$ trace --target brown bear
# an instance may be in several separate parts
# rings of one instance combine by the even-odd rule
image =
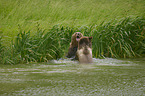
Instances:
[[[78,43],[78,49],[76,55],[76,59],[81,63],[92,63],[92,41],[91,41],[93,37],[87,37],[83,36],[85,37],[81,37]]]
[[[78,45],[78,43],[79,39],[84,35],[80,32],[75,32],[72,36],[70,45],[67,56],[65,57],[71,58],[75,56],[77,51]]]

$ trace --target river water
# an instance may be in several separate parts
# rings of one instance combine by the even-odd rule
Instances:
[[[47,63],[29,64],[5,65],[0,64],[0,96],[145,96],[145,58],[137,59],[114,59],[110,58],[102,59],[97,59],[93,58],[94,63],[90,64],[80,64],[76,61],[72,61],[69,59],[52,60],[52,61]]]

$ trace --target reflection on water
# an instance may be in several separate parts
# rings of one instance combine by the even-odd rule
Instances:
[[[0,65],[0,95],[7,96],[18,96],[16,95],[25,96],[23,95],[29,96],[33,95],[38,96],[86,96],[100,96],[104,95],[111,96],[141,96],[145,95],[145,63],[144,59],[132,59],[128,60],[126,59],[122,60],[109,58],[103,59],[99,59],[93,58],[94,63],[90,64],[80,64],[76,61],[71,61],[73,60],[67,59],[53,60],[45,64],[30,64],[8,65]]]

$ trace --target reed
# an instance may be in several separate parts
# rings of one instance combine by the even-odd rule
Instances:
[[[121,18],[129,16],[135,16],[133,17],[140,16],[145,16],[144,11],[144,0],[69,0],[71,1],[65,0],[26,0],[28,1],[22,0],[0,0],[0,31],[3,31],[3,34],[10,37],[12,38],[7,38],[6,39],[6,46],[12,40],[10,39],[15,37],[18,33],[18,25],[20,25],[26,32],[30,30],[32,35],[35,31],[36,31],[34,27],[38,21],[41,27],[42,25],[44,29],[52,28],[55,25],[60,24],[64,26],[76,27],[81,26],[91,26],[92,24],[97,25],[101,25],[99,24],[103,21],[108,22],[112,19],[117,18]]]
[[[0,64],[2,60],[2,53],[3,49],[2,40],[2,32],[0,32]]]
[[[135,18],[131,18],[127,17],[129,18],[124,18],[118,22],[119,21],[110,21],[110,22],[95,28],[94,32],[93,30],[93,35],[95,39],[93,39],[94,44],[93,49],[98,49],[93,51],[95,57],[101,57],[103,56],[108,57],[123,58],[127,58],[136,57],[140,56],[140,55],[145,53],[145,51],[143,51],[145,47],[144,48],[145,41],[144,43],[145,37],[144,24],[145,20],[144,19],[139,17]]]
[[[109,22],[103,22],[99,25],[84,26],[78,27],[71,27],[60,25],[56,25],[47,31],[40,27],[39,23],[37,23],[37,30],[35,34],[31,34],[31,31],[26,32],[21,30],[21,28],[19,28],[19,32],[16,37],[16,39],[12,42],[10,47],[3,51],[3,54],[2,59],[3,57],[2,63],[7,64],[7,63],[12,64],[20,63],[41,62],[47,62],[52,59],[66,58],[65,57],[66,53],[67,53],[72,34],[77,31],[83,32],[82,33],[86,36],[93,36],[93,42],[92,46],[93,50],[93,57],[98,58],[110,57],[115,58],[129,58],[142,56],[145,52],[145,32],[144,25],[145,19],[142,17],[138,17],[134,18],[126,17],[128,18],[123,18],[120,20],[112,20]]]
[[[72,30],[67,27],[64,29],[63,30],[63,26],[60,26],[56,25],[47,32],[45,32],[45,30],[40,29],[38,23],[37,30],[36,34],[32,35],[30,35],[31,33],[30,31],[26,32],[24,31],[20,31],[16,38],[12,43],[12,47],[13,61],[16,63],[21,63],[38,62],[47,62],[52,59],[56,59],[60,58],[65,54],[64,49],[66,49],[68,44],[69,38],[71,38],[71,36],[72,35],[68,34],[68,29],[70,34],[71,31]]]

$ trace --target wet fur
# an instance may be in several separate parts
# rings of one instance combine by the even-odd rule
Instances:
[[[70,58],[75,56],[77,51],[78,45],[77,36],[81,38],[83,35],[81,32],[75,32],[72,36],[70,45],[67,56],[66,57]],[[78,39],[79,39],[79,38],[78,37]]]
[[[77,58],[79,62],[82,63],[92,63],[93,62],[92,59],[92,41],[91,43],[92,37],[81,37],[81,38],[78,43],[78,49],[76,55],[76,60]]]

